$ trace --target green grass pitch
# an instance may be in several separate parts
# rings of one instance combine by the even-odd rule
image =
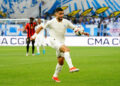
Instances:
[[[55,82],[51,79],[55,69],[57,63],[57,59],[55,53],[56,53],[55,50],[49,47],[46,47],[46,54],[44,55],[43,56],[42,52],[40,56],[33,56],[31,55],[27,57],[25,56],[26,52],[26,48],[24,47],[0,47],[0,86],[120,86],[120,47],[70,47],[71,52],[71,56],[74,66],[78,67],[80,70],[79,72],[71,73],[69,73],[69,68],[65,61],[65,63],[61,72],[59,76],[59,78],[61,81],[61,83],[57,83]],[[30,49],[30,54],[31,52],[31,47]]]

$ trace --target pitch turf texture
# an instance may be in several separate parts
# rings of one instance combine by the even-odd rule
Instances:
[[[73,73],[69,73],[69,68],[65,61],[65,63],[61,72],[59,76],[61,83],[57,83],[55,82],[51,79],[55,69],[57,61],[55,53],[55,50],[49,47],[46,48],[46,53],[45,55],[41,54],[40,56],[33,56],[31,55],[27,57],[25,56],[26,48],[24,47],[0,47],[0,86],[120,86],[120,47],[70,47],[71,53],[71,57],[74,65],[80,69],[80,71],[78,72]],[[30,51],[31,53],[31,48]]]

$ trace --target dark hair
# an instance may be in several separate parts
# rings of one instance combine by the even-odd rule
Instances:
[[[63,9],[59,7],[57,8],[56,8],[55,12],[63,11]]]
[[[28,18],[33,21],[35,19],[32,17]]]

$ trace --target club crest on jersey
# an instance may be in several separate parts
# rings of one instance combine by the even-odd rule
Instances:
[[[68,26],[64,25],[65,28]]]

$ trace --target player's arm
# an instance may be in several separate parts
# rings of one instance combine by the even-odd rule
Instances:
[[[41,26],[37,29],[36,30],[36,31],[34,35],[29,39],[34,40],[35,40],[35,39],[37,35],[43,28],[43,26]]]
[[[84,32],[81,34],[88,36],[89,38],[89,33],[85,32]]]
[[[35,39],[37,35],[41,30],[46,28],[49,27],[50,22],[48,22],[44,25],[42,25],[39,27],[38,28],[35,33],[30,39],[33,40]]]
[[[26,26],[23,26],[23,28],[19,28],[18,31],[24,31],[22,32],[26,31]]]
[[[45,38],[47,38],[47,30],[45,28]]]
[[[84,32],[84,30],[82,31],[80,31],[80,28],[78,28],[69,21],[68,22],[68,27],[72,29],[72,31],[73,29],[75,33],[81,33],[79,34],[89,36],[89,33]]]

